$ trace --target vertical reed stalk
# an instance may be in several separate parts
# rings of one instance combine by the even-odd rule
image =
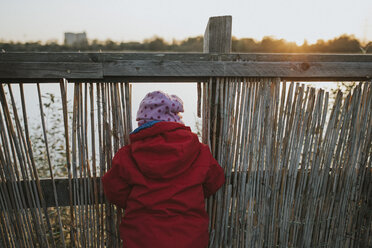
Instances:
[[[60,234],[61,240],[63,247],[66,247],[64,238],[63,229],[60,213],[60,210],[58,204],[58,199],[56,187],[54,179],[53,171],[50,159],[48,143],[47,135],[46,131],[44,113],[43,109],[42,98],[40,90],[40,86],[37,82],[37,87],[38,93],[40,112],[42,125],[46,151],[47,155],[47,160],[49,168],[50,175],[52,182],[53,189],[54,195],[54,199],[56,207],[58,221],[59,223]]]

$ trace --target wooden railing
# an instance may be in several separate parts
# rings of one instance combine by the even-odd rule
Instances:
[[[372,55],[288,54],[250,54],[188,53],[183,54],[165,53],[0,53],[0,81],[5,82],[59,82],[60,78],[65,78],[72,82],[106,81],[151,82],[159,81],[164,82],[193,82],[204,81],[210,77],[278,77],[283,80],[302,81],[368,81],[372,79]]]

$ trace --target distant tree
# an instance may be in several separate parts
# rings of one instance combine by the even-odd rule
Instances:
[[[154,51],[164,51],[168,50],[168,46],[170,46],[162,39],[164,38],[155,37],[154,38],[149,40],[145,40],[145,46],[147,49],[145,50]]]
[[[364,54],[368,53],[370,49],[372,50],[371,47],[372,49],[372,42],[367,43],[365,46],[363,46],[361,44],[360,48],[363,54]]]
[[[250,38],[246,38],[238,39],[234,37],[232,37],[232,51],[235,52],[253,52],[257,51],[258,46],[254,39]]]
[[[118,44],[115,42],[109,39],[105,41],[104,46],[104,50],[106,50],[113,51],[118,50]]]
[[[49,41],[43,44],[39,41],[35,42],[17,43],[0,41],[0,51],[10,52],[14,51],[35,52],[43,51],[50,52],[75,51],[163,51],[186,52],[203,52],[203,36],[191,37],[180,41],[174,40],[170,43],[165,41],[163,38],[155,36],[155,37],[139,42],[116,42],[111,40],[101,41],[95,39],[86,44],[82,44],[74,46],[59,45],[56,41]],[[257,41],[251,38],[246,38],[238,39],[232,36],[232,51],[244,53],[251,52],[276,53],[297,53],[301,52],[306,53],[372,53],[372,49],[369,49],[372,43],[362,46],[361,42],[353,36],[349,35],[343,35],[327,41],[319,40],[314,44],[310,44],[306,41],[300,46],[293,42],[289,42],[283,39],[278,39],[268,36],[264,37],[261,41]]]
[[[202,36],[199,36],[195,37],[191,37],[184,40],[180,42],[173,47],[172,46],[172,50],[180,52],[202,52],[203,50],[203,38]]]
[[[355,37],[346,35],[343,35],[339,37],[334,39],[327,42],[327,50],[332,53],[339,53],[343,52],[350,53],[359,53],[361,44],[360,43]]]

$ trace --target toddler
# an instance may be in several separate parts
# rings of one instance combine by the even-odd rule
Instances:
[[[183,110],[183,101],[175,95],[169,95],[160,91],[156,91],[147,94],[140,104],[137,114],[138,127],[130,135],[131,144],[122,147],[114,156],[111,169],[103,176],[102,181],[105,194],[108,201],[126,210],[120,226],[120,234],[125,248],[206,248],[209,242],[208,225],[208,216],[205,210],[205,203],[204,199],[215,193],[225,182],[223,170],[211,154],[208,146],[200,143],[196,134],[192,133],[189,127],[184,125],[179,115]]]

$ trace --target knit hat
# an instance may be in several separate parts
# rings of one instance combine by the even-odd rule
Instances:
[[[137,115],[138,126],[140,126],[147,122],[155,120],[164,121],[183,123],[178,113],[180,112],[184,112],[183,106],[183,102],[180,98],[175,95],[169,95],[163,92],[159,91],[153,91],[155,92],[148,93],[145,97],[141,102],[138,110]]]

